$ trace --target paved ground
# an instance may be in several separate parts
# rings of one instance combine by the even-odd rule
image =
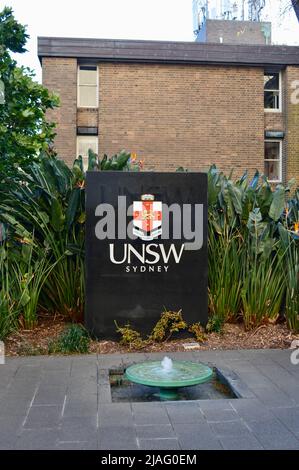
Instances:
[[[110,388],[107,379],[107,369],[150,358],[157,359],[161,354],[146,354],[57,357],[35,357],[8,359],[6,365],[0,365],[0,449],[144,449],[148,450],[161,449],[299,449],[299,365],[295,366],[290,363],[290,351],[267,350],[253,351],[213,351],[177,353],[171,354],[171,358],[186,359],[206,362],[228,370],[232,379],[240,378],[243,382],[244,399],[205,400],[194,402],[164,403],[111,403]]]

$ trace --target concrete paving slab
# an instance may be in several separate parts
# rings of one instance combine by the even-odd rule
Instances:
[[[180,447],[179,442],[177,439],[169,438],[166,438],[162,439],[138,439],[138,443],[140,451],[141,450],[180,450]]]
[[[231,380],[241,382],[241,399],[198,400],[190,402],[165,402],[119,403],[111,401],[111,391],[108,379],[109,369],[118,369],[136,362],[147,360],[157,360],[172,353],[109,355],[66,356],[43,356],[8,358],[5,365],[0,366],[0,449],[63,449],[144,450],[259,449],[299,449],[299,367],[290,364],[290,350],[243,350],[239,351],[191,351],[184,353],[174,353],[173,358],[209,363],[228,371]],[[242,391],[251,390],[251,395],[242,395]]]

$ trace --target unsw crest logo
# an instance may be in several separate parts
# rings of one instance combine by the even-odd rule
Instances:
[[[95,227],[95,235],[98,240],[112,240],[109,244],[109,257],[112,264],[122,266],[126,272],[136,273],[153,272],[168,272],[169,264],[180,264],[185,251],[198,250],[203,247],[203,204],[175,204],[168,205],[160,201],[155,200],[155,196],[151,194],[142,194],[139,200],[128,206],[126,196],[118,196],[118,202],[117,207],[107,203],[99,204],[95,210],[95,216],[100,218]],[[144,243],[132,244],[127,241],[140,239]],[[169,240],[164,245],[163,240]],[[117,244],[112,242],[118,240]],[[124,240],[123,244],[118,242]],[[169,223],[172,218],[172,224]]]
[[[156,238],[162,234],[162,201],[154,201],[155,197],[150,194],[145,194],[141,196],[141,201],[133,201],[133,234],[141,239],[146,241],[150,241]]]

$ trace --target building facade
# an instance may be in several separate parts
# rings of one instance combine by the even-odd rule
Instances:
[[[191,170],[206,170],[213,163],[226,173],[234,169],[236,177],[247,169],[251,174],[257,169],[267,175],[272,182],[284,182],[295,176],[299,184],[299,47],[289,46],[252,45],[217,43],[197,43],[60,38],[40,37],[38,41],[38,52],[42,65],[44,86],[60,95],[60,107],[49,112],[49,118],[57,123],[57,134],[55,144],[57,153],[70,164],[79,153],[86,161],[87,149],[91,148],[100,155],[116,153],[123,149],[137,154],[144,162],[145,169],[151,170],[172,171],[182,166]]]
[[[264,44],[271,44],[271,22],[245,21],[240,21],[232,20],[234,21],[215,19],[206,19],[199,30],[196,33],[196,41],[208,43],[218,43],[216,42],[231,44],[253,44],[257,45]]]

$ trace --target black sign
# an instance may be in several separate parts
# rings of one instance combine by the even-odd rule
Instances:
[[[128,323],[134,328],[148,335],[164,310],[182,310],[184,319],[190,324],[198,322],[205,326],[207,318],[207,175],[200,173],[104,172],[87,172],[86,201],[86,311],[85,316],[87,329],[98,338],[116,338],[115,320],[120,327]]]

